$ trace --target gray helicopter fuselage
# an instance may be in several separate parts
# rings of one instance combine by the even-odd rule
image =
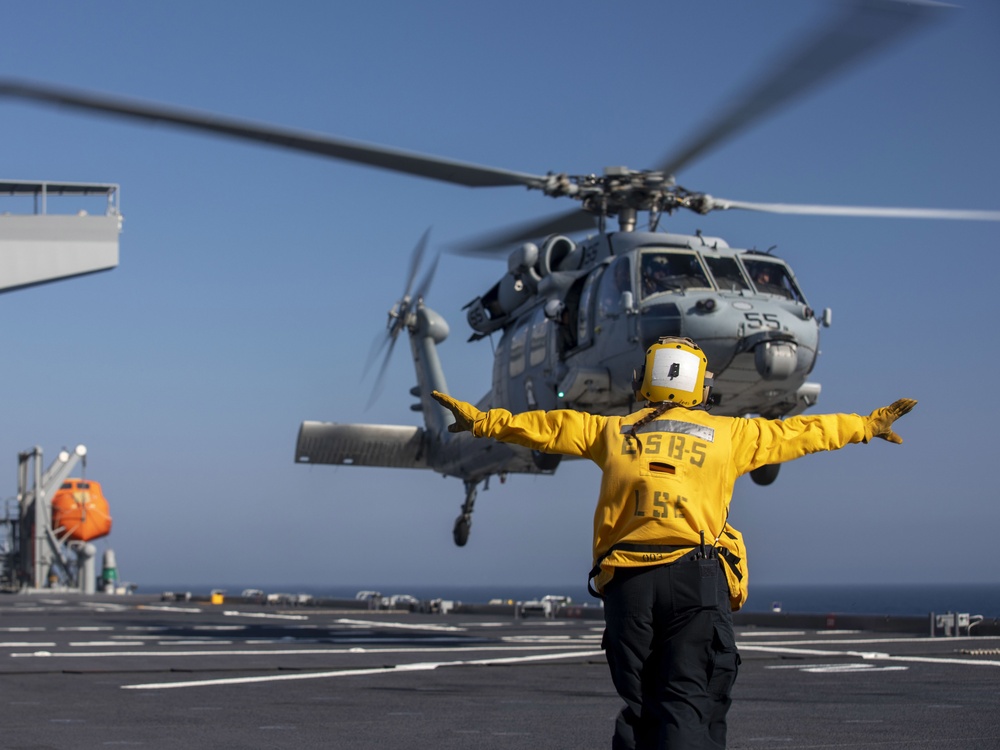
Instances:
[[[565,238],[551,238],[538,252],[519,250],[512,254],[508,273],[492,290],[469,305],[470,323],[482,333],[499,321],[502,335],[496,350],[492,390],[487,404],[517,412],[535,409],[572,408],[601,413],[626,413],[636,407],[632,386],[633,371],[641,366],[647,347],[663,336],[684,336],[694,340],[707,352],[710,370],[715,373],[712,410],[727,415],[761,414],[772,418],[800,412],[817,401],[820,386],[806,382],[818,354],[820,325],[789,268],[781,259],[757,251],[732,249],[722,239],[657,233],[621,232],[588,239],[576,245]],[[550,246],[559,243],[561,262],[554,262]],[[530,268],[525,261],[539,258]]]
[[[821,387],[806,380],[817,358],[820,325],[786,263],[770,254],[731,248],[719,238],[658,233],[622,232],[598,235],[578,243],[561,236],[550,237],[542,246],[524,245],[511,254],[506,275],[466,307],[474,339],[497,335],[491,389],[476,403],[480,409],[503,408],[515,413],[538,409],[572,408],[602,414],[624,414],[635,409],[632,374],[643,364],[646,348],[663,336],[689,336],[705,350],[714,379],[710,407],[716,414],[779,417],[798,413],[816,402]],[[395,313],[407,329],[418,385],[410,392],[421,400],[413,408],[423,414],[423,428],[303,423],[296,455],[298,462],[425,468],[463,479],[469,493],[490,475],[555,472],[561,457],[448,431],[453,416],[430,397],[433,390],[450,392],[436,348],[450,334],[446,321],[419,298]]]

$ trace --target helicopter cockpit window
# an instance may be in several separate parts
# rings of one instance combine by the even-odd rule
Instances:
[[[710,289],[711,285],[695,253],[675,252],[643,252],[641,261],[643,297],[668,292],[677,292],[689,289]]]
[[[779,262],[744,258],[743,263],[757,291],[763,294],[771,294],[805,303],[804,299],[797,287],[787,267]]]
[[[603,275],[600,285],[598,300],[598,316],[603,317],[616,317],[622,313],[622,293],[632,289],[629,258],[625,255],[613,261]]]
[[[720,291],[731,291],[738,292],[750,288],[734,257],[703,256],[711,274],[715,281]]]

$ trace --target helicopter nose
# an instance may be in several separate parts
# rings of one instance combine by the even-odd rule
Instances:
[[[757,345],[754,349],[754,363],[758,373],[764,380],[784,380],[795,374],[798,358],[798,345],[792,341],[766,341]]]

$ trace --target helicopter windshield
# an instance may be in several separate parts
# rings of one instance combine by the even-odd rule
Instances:
[[[720,291],[732,291],[737,292],[750,289],[750,287],[739,266],[735,259],[731,257],[718,257],[705,255],[703,257]]]
[[[642,295],[645,297],[666,292],[675,292],[690,289],[710,289],[711,285],[696,255],[688,252],[667,252],[659,251],[653,252],[645,251],[641,257],[642,283]]]
[[[771,260],[751,259],[743,257],[743,263],[758,293],[771,294],[805,303],[804,298],[795,283],[788,268],[782,263]]]

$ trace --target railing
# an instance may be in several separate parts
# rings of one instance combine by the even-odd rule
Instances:
[[[120,215],[120,185],[105,183],[87,183],[48,181],[36,181],[24,180],[18,181],[0,180],[0,195],[21,196],[34,196],[34,214],[46,214],[48,210],[48,196],[82,196],[107,195],[107,204],[105,215]]]

